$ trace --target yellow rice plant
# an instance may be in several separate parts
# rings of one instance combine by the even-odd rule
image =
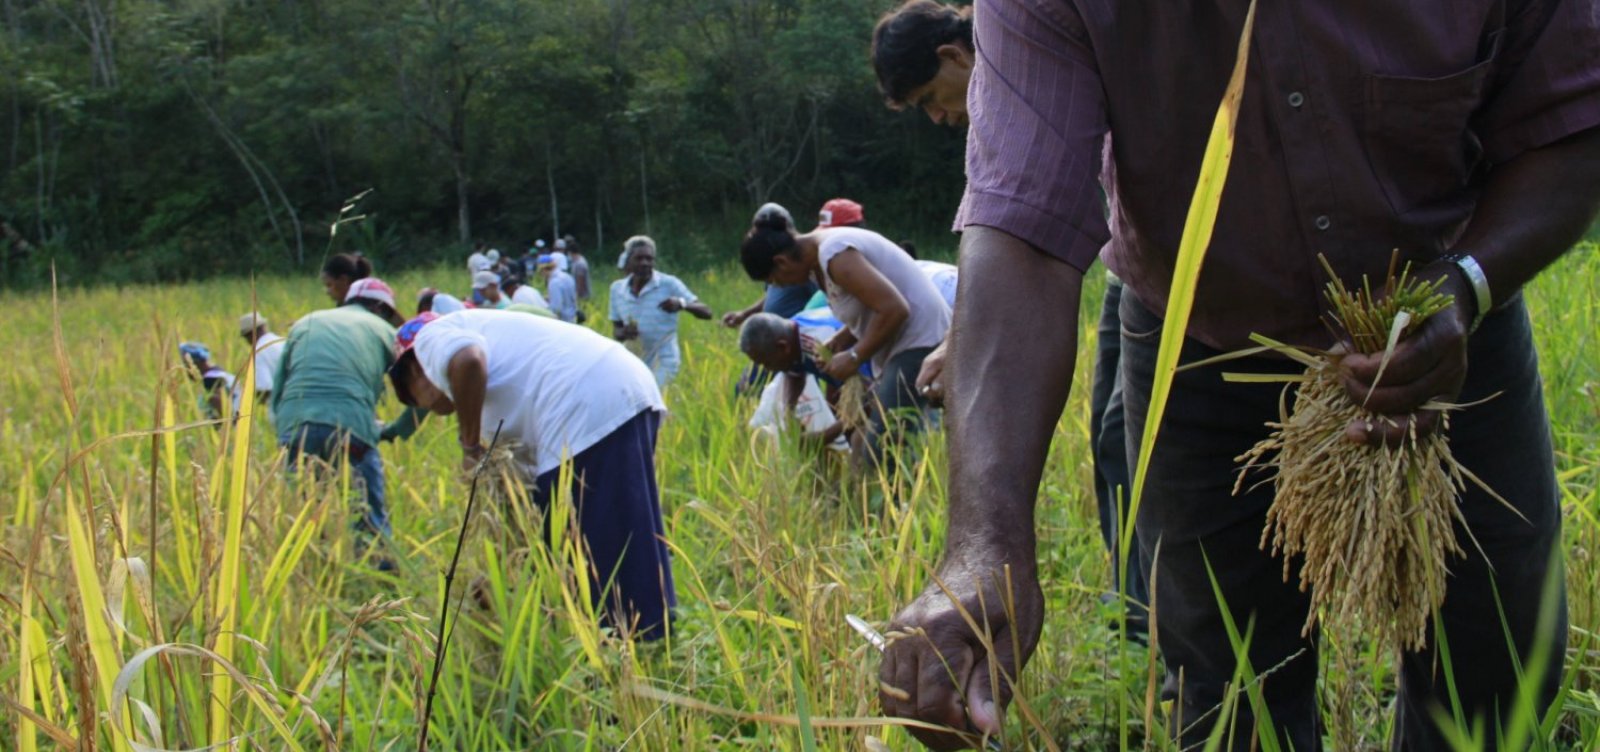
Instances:
[[[1277,490],[1260,543],[1284,558],[1284,579],[1288,579],[1298,556],[1300,587],[1312,591],[1312,604],[1303,630],[1308,636],[1320,618],[1347,635],[1366,634],[1382,647],[1418,650],[1424,646],[1427,626],[1444,598],[1449,557],[1465,555],[1451,523],[1464,520],[1456,500],[1471,476],[1452,457],[1445,435],[1454,405],[1430,404],[1424,408],[1441,410],[1441,430],[1424,436],[1412,430],[1398,446],[1371,447],[1348,440],[1345,429],[1354,421],[1381,422],[1392,419],[1370,412],[1346,393],[1339,376],[1339,355],[1285,347],[1259,336],[1256,340],[1306,365],[1305,375],[1284,377],[1299,383],[1292,411],[1285,406],[1272,434],[1237,459],[1244,463],[1234,490],[1238,493],[1251,469],[1271,469]],[[1326,290],[1332,325],[1356,353],[1392,353],[1395,343],[1451,304],[1450,296],[1439,293],[1440,282],[1428,282],[1391,270],[1383,291],[1375,294],[1369,283],[1351,291],[1323,261],[1332,279]]]
[[[231,432],[232,463],[226,500],[220,571],[213,600],[213,623],[217,629],[214,650],[218,663],[228,663],[235,659],[234,648],[240,605],[244,601],[239,583],[244,514],[246,482],[249,468],[249,441],[255,410],[254,399],[243,399]],[[213,677],[210,723],[210,739],[214,744],[227,739],[231,720],[231,701],[235,678],[224,672]],[[242,379],[241,394],[254,395],[254,358],[247,360]]]

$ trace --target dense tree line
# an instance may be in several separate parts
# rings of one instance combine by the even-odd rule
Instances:
[[[479,239],[510,249],[558,232],[609,249],[631,233],[651,231],[676,248],[679,265],[696,265],[730,249],[753,207],[767,199],[787,202],[803,217],[832,195],[862,200],[874,224],[897,236],[941,238],[960,193],[962,138],[915,115],[885,109],[866,60],[872,24],[893,2],[834,0],[0,0],[4,29],[0,40],[0,269],[7,284],[26,285],[45,279],[53,259],[64,279],[77,282],[159,280],[315,266],[330,247],[361,250],[389,265],[432,263]],[[347,215],[365,217],[328,233],[348,197],[372,189]]]

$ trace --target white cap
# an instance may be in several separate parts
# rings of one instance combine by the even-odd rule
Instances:
[[[498,285],[500,281],[499,276],[490,271],[480,271],[473,275],[473,290],[480,290],[492,285]]]
[[[433,302],[432,311],[441,316],[460,311],[465,309],[465,305],[457,298],[447,293],[442,292],[435,295]]]
[[[490,249],[485,255],[490,262],[497,262],[500,258],[500,252],[496,249]]]
[[[239,329],[242,334],[246,334],[253,333],[259,328],[268,326],[268,319],[257,312],[250,312],[241,317],[239,321]]]
[[[565,250],[567,247],[567,242],[563,239],[557,239],[554,243],[554,248],[559,251],[560,250]]]

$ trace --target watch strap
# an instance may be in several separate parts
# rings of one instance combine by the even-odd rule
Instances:
[[[1493,307],[1492,297],[1486,274],[1474,257],[1465,253],[1453,253],[1443,257],[1444,261],[1450,262],[1460,270],[1472,288],[1476,310],[1469,328],[1469,334],[1474,333],[1479,327],[1486,316]]]

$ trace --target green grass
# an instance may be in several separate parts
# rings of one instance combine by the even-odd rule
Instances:
[[[0,374],[0,568],[0,692],[63,733],[112,741],[100,673],[90,652],[68,538],[66,488],[95,546],[90,554],[117,623],[112,653],[125,663],[146,646],[170,641],[215,646],[222,614],[237,623],[231,673],[172,651],[128,671],[127,696],[143,703],[169,748],[208,743],[210,694],[217,680],[238,685],[219,727],[245,737],[246,748],[285,749],[275,719],[306,749],[414,749],[444,577],[465,504],[452,424],[431,420],[411,442],[383,449],[401,573],[387,579],[352,557],[341,488],[286,483],[266,422],[251,430],[241,533],[227,536],[231,456],[224,437],[208,426],[149,436],[149,428],[199,420],[194,388],[175,369],[178,340],[203,340],[231,367],[242,362],[246,346],[233,331],[238,315],[257,306],[283,331],[293,316],[327,304],[314,278],[261,280],[228,282],[62,292],[59,307],[64,372],[56,366],[48,295],[0,296],[8,317],[0,345],[11,361]],[[871,488],[789,450],[770,452],[743,427],[753,404],[733,398],[731,384],[743,365],[732,331],[684,318],[685,370],[666,395],[672,414],[662,427],[658,465],[682,608],[671,645],[625,646],[593,639],[593,621],[564,547],[513,550],[500,515],[484,514],[471,537],[458,585],[484,575],[494,610],[489,617],[466,604],[455,621],[433,716],[432,749],[852,749],[872,734],[894,749],[915,748],[903,729],[865,726],[876,710],[876,655],[844,622],[846,612],[881,622],[920,589],[941,548],[944,526],[943,442],[936,437],[906,479],[905,504],[878,511]],[[1011,748],[1111,749],[1146,745],[1147,655],[1115,640],[1099,596],[1110,570],[1097,534],[1087,445],[1087,386],[1099,282],[1085,294],[1079,375],[1040,489],[1041,571],[1050,608],[1042,644],[1020,683],[1037,724],[1010,714]],[[1600,735],[1600,392],[1600,257],[1592,245],[1576,251],[1530,289],[1565,506],[1571,625],[1566,690],[1557,713],[1533,733],[1552,748],[1594,749]],[[1330,689],[1346,686],[1337,723],[1363,748],[1383,745],[1393,673],[1389,659],[1359,644],[1328,651]],[[756,287],[728,267],[685,279],[719,313],[754,298]],[[405,273],[391,281],[404,297],[423,282],[459,283],[454,262],[445,271]],[[240,588],[224,598],[215,593],[225,551],[239,555]],[[18,710],[0,715],[0,738],[27,749]],[[113,586],[118,561],[137,557],[151,577]],[[144,711],[136,705],[122,719],[150,742]],[[40,750],[53,744],[43,729],[33,736]],[[24,680],[24,633],[33,661]],[[664,703],[667,694],[699,705]]]

